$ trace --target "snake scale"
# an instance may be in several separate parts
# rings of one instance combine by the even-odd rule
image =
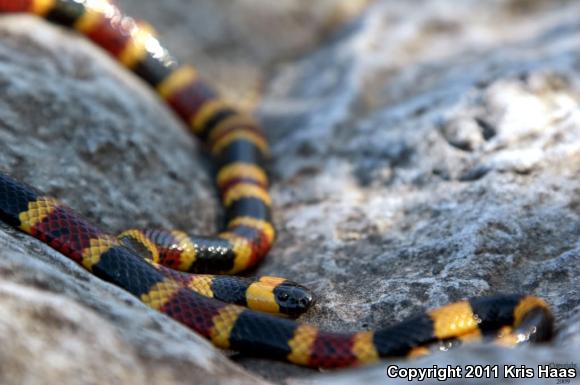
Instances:
[[[218,274],[240,272],[256,265],[268,252],[275,238],[275,230],[271,220],[271,200],[268,190],[268,178],[263,165],[268,156],[268,143],[263,132],[255,119],[228,104],[201,78],[193,67],[179,64],[160,43],[151,27],[124,15],[114,3],[104,0],[0,0],[0,13],[30,13],[82,33],[152,87],[206,148],[218,170],[216,180],[225,214],[225,229],[214,237],[190,236],[180,231],[131,229],[116,237],[94,225],[66,206],[5,174],[0,172],[0,219],[42,241],[82,266],[96,276],[124,289],[152,308],[166,314],[208,339],[215,345],[245,354],[283,360],[310,367],[343,367],[375,362],[384,357],[418,356],[430,352],[433,346],[479,340],[489,340],[506,346],[549,339],[552,335],[553,318],[547,304],[541,299],[530,295],[508,294],[468,299],[430,310],[384,329],[342,333],[327,331],[289,319],[306,311],[313,302],[312,294],[301,285],[278,277],[245,278]]]

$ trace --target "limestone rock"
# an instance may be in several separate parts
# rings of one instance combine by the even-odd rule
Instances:
[[[215,206],[211,184],[195,146],[174,119],[142,84],[118,69],[115,64],[83,40],[28,17],[15,17],[1,20],[0,57],[0,82],[3,94],[0,109],[0,162],[3,170],[62,200],[108,228],[118,231],[131,225],[131,218],[165,226],[171,225],[171,213],[189,213],[181,219],[208,232],[212,225]],[[147,308],[134,297],[96,278],[45,245],[2,224],[0,228],[0,362],[0,384],[185,384],[266,384],[230,361],[207,341],[163,315]]]
[[[575,321],[580,315],[580,293],[577,286],[579,213],[577,207],[580,168],[579,61],[580,25],[574,18],[579,5],[541,2],[523,11],[511,2],[379,2],[337,40],[297,63],[288,66],[274,78],[260,110],[273,139],[277,180],[273,187],[280,214],[278,246],[260,271],[271,274],[283,269],[317,291],[320,304],[303,319],[336,330],[376,328],[400,321],[414,313],[466,297],[502,292],[528,292],[548,299],[556,315],[558,334],[553,345],[545,350],[532,348],[513,351],[490,347],[460,349],[408,364],[429,367],[434,363],[465,364],[483,362],[539,364],[543,362],[578,363],[576,346],[580,337]],[[385,383],[385,365],[315,380],[300,372],[304,383]],[[242,359],[245,366],[266,374],[272,370],[255,360]]]
[[[181,59],[194,63],[222,92],[243,105],[251,106],[257,102],[268,76],[268,71],[277,64],[314,48],[335,31],[347,20],[360,13],[371,0],[278,0],[274,3],[268,0],[168,0],[161,2],[151,2],[145,6],[138,0],[118,0],[119,5],[134,17],[143,19],[153,24],[172,51],[179,52]]]

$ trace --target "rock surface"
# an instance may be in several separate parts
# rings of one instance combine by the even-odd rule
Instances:
[[[267,0],[168,0],[161,2],[152,2],[146,6],[140,0],[119,0],[118,2],[128,14],[152,23],[171,50],[179,54],[180,59],[193,63],[224,93],[244,105],[255,104],[271,68],[277,64],[291,59],[307,50],[313,50],[330,34],[374,0],[278,0],[274,3]]]
[[[557,321],[557,335],[552,345],[509,350],[488,346],[471,346],[435,355],[405,365],[500,363],[533,365],[552,362],[580,364],[580,295],[577,282],[580,271],[580,108],[580,6],[574,2],[532,0],[375,2],[363,15],[321,44],[312,41],[322,31],[328,31],[336,12],[353,12],[339,0],[304,8],[308,2],[288,0],[266,8],[265,1],[215,2],[172,0],[162,4],[123,0],[120,5],[155,24],[179,57],[198,63],[229,95],[254,97],[258,88],[265,90],[258,109],[273,144],[274,203],[279,239],[269,258],[256,273],[282,275],[314,288],[320,301],[302,320],[336,330],[378,328],[422,310],[465,297],[502,292],[527,292],[543,297],[552,305]],[[112,231],[147,225],[177,227],[197,233],[211,233],[219,213],[203,155],[151,92],[82,39],[27,17],[0,20],[0,167],[73,206]],[[34,376],[58,366],[55,377],[81,373],[83,383],[252,383],[257,380],[193,334],[143,306],[123,292],[93,278],[38,242],[3,226],[0,230],[0,343],[22,353],[0,356],[0,383],[51,383],[52,378]],[[286,364],[232,356],[242,366],[278,384],[386,384],[384,365],[328,375]],[[284,30],[276,17],[310,15]],[[25,365],[31,353],[38,368]],[[196,11],[183,17],[186,7]],[[296,59],[305,49],[314,51]]]

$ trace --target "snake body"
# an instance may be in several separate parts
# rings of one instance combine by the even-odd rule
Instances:
[[[270,218],[271,199],[268,193],[268,180],[263,164],[268,155],[268,143],[256,120],[228,104],[189,66],[181,66],[159,42],[150,26],[127,17],[111,2],[103,0],[0,0],[0,13],[31,13],[80,32],[107,51],[125,67],[147,82],[203,143],[217,166],[216,180],[225,212],[226,228],[214,237],[191,236],[179,231],[130,229],[117,237],[107,233],[55,199],[45,195],[5,174],[0,172],[0,219],[49,245],[97,276],[128,291],[150,307],[166,314],[213,342],[218,347],[232,349],[248,355],[258,355],[312,367],[343,367],[378,361],[381,357],[412,356],[426,353],[432,344],[491,339],[504,345],[514,345],[521,342],[547,340],[552,334],[552,316],[546,303],[537,297],[517,294],[475,298],[454,303],[426,312],[381,330],[338,333],[321,330],[313,326],[264,313],[298,315],[312,305],[312,295],[307,289],[293,282],[274,277],[252,279],[206,274],[211,273],[236,273],[254,266],[267,254],[275,238],[275,230]]]

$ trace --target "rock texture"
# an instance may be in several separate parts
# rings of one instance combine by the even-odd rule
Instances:
[[[244,105],[250,106],[255,104],[272,67],[300,55],[307,50],[312,50],[346,21],[361,12],[364,7],[375,0],[279,0],[274,3],[266,0],[170,0],[144,5],[140,0],[119,0],[118,2],[128,13],[151,23],[156,27],[169,48],[182,59],[195,64],[207,78],[211,78],[222,92]]]
[[[120,70],[102,54],[80,39],[32,19],[21,17],[2,20],[0,46],[0,81],[2,92],[0,127],[0,161],[2,169],[65,201],[99,223],[117,231],[131,223],[130,216],[139,221],[168,225],[183,212],[189,213],[183,219],[204,233],[211,230],[216,207],[203,202],[214,200],[210,182],[196,147],[173,118],[144,86]],[[48,247],[0,223],[0,384],[182,384],[260,384],[264,382],[235,365],[203,339],[166,317],[147,308],[130,295],[95,278]]]
[[[465,297],[502,292],[527,292],[543,297],[552,305],[557,321],[557,336],[551,345],[510,350],[489,346],[472,346],[427,357],[405,365],[497,363],[534,365],[551,362],[580,364],[580,293],[577,282],[580,271],[580,108],[580,6],[572,1],[506,0],[453,2],[448,0],[378,1],[324,42],[311,41],[337,20],[334,15],[355,12],[339,0],[305,8],[303,1],[194,2],[172,0],[162,4],[125,0],[120,2],[136,15],[153,21],[180,58],[193,59],[232,96],[253,98],[260,87],[264,90],[258,110],[273,145],[274,202],[279,238],[269,258],[256,272],[286,276],[314,288],[320,301],[302,320],[336,330],[382,327],[422,310]],[[116,67],[108,58],[82,39],[25,16],[0,20],[0,168],[56,196],[114,232],[133,225],[169,226],[206,234],[213,231],[219,211],[203,157],[175,120],[142,84]],[[384,365],[330,374],[232,355],[236,365],[187,330],[144,307],[118,289],[94,279],[40,243],[2,226],[0,230],[0,345],[13,347],[14,354],[0,353],[0,383],[52,383],[48,373],[65,378],[80,372],[84,383],[249,383],[257,380],[247,370],[280,384],[387,384]],[[279,27],[288,15],[310,15],[284,29]],[[32,353],[35,366],[26,365]]]

